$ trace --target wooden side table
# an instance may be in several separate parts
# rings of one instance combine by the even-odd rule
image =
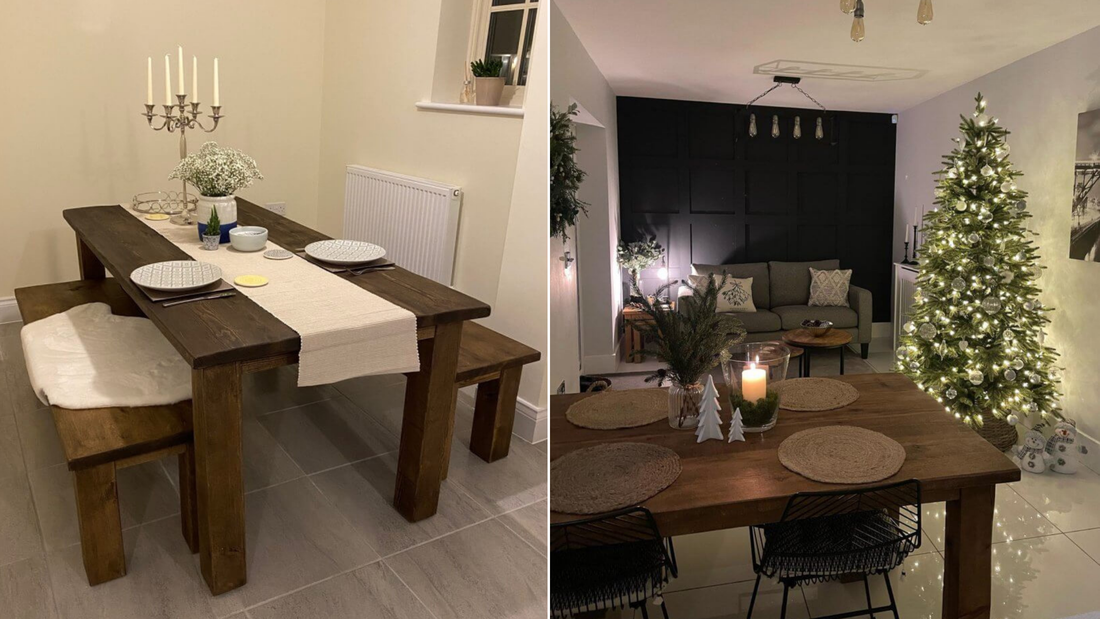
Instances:
[[[623,348],[624,360],[628,363],[640,363],[644,360],[640,357],[634,357],[632,353],[643,349],[645,344],[642,332],[634,326],[643,323],[652,323],[652,319],[639,308],[628,305],[623,308],[622,313],[624,327]],[[669,307],[675,310],[675,301]]]
[[[827,349],[840,348],[840,374],[844,375],[845,349],[852,339],[851,333],[835,328],[821,336],[815,336],[809,331],[805,329],[797,329],[785,332],[782,337],[785,343],[803,348],[805,352],[802,359],[802,374],[807,377],[811,376],[811,349]]]

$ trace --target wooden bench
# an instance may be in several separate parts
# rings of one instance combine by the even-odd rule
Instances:
[[[484,461],[491,462],[507,456],[513,427],[519,385],[523,365],[537,361],[541,358],[541,352],[472,321],[466,321],[463,326],[462,336],[456,373],[454,407],[459,388],[477,384],[477,389],[470,449]],[[452,411],[443,464],[443,474],[445,479],[449,468],[450,451],[453,434],[454,415]]]
[[[70,410],[54,406],[51,411],[68,467],[73,474],[84,567],[90,586],[124,576],[126,571],[115,470],[174,454],[178,455],[181,517],[184,537],[193,554],[198,551],[197,506],[195,491],[195,463],[192,440],[191,401],[166,406]],[[142,316],[138,308],[115,281],[107,279],[79,281],[17,289],[15,294],[24,325],[87,303],[100,302],[108,304],[116,315]]]

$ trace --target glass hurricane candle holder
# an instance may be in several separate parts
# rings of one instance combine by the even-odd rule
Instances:
[[[745,432],[758,433],[771,429],[778,419],[779,397],[775,387],[786,378],[791,353],[790,348],[779,342],[754,342],[733,345],[728,350],[729,355],[723,356],[721,364],[724,381],[729,394],[730,410],[740,408]]]

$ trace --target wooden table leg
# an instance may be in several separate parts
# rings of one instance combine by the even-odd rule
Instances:
[[[77,235],[76,239],[78,263],[80,278],[86,280],[100,280],[105,278],[105,269],[103,265],[86,244]]]
[[[942,619],[989,619],[991,611],[991,554],[995,493],[995,485],[963,489],[958,500],[948,501],[946,506],[945,563],[943,591]]]
[[[435,326],[435,337],[418,340],[420,371],[407,375],[407,380],[394,501],[395,508],[410,522],[419,521],[436,514],[440,488],[443,477],[443,460],[453,406],[455,376],[463,322],[458,321]]]
[[[498,378],[478,385],[470,449],[484,461],[493,462],[508,455],[521,376],[522,366],[503,368]]]
[[[195,451],[195,468],[201,572],[211,592],[216,595],[238,588],[247,582],[242,447],[241,386],[241,369],[238,363],[193,370],[193,420]]]
[[[844,375],[845,371],[845,353],[846,345],[840,346],[840,375]]]

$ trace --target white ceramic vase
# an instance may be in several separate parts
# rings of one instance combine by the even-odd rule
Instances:
[[[237,204],[235,200],[235,196],[211,197],[200,195],[197,200],[196,213],[196,218],[200,240],[204,234],[212,212],[216,208],[220,225],[220,243],[229,243],[229,230],[237,226]]]

